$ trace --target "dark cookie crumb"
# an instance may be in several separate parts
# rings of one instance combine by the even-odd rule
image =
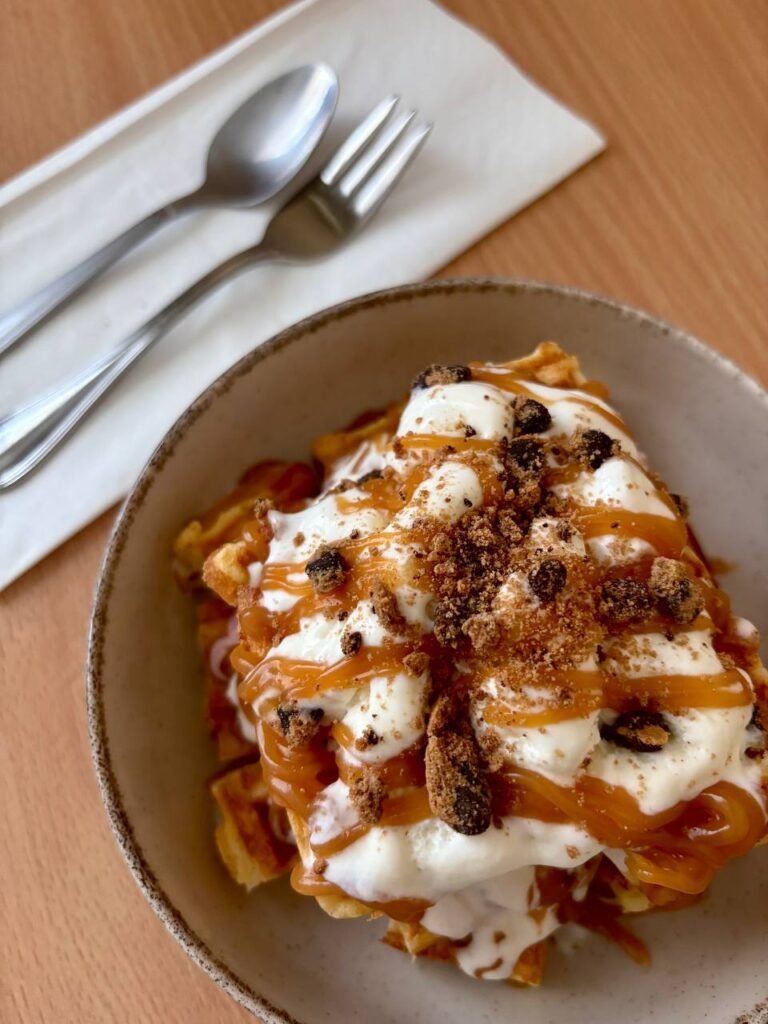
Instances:
[[[762,731],[765,731],[765,725],[763,721],[761,705],[754,704],[752,714],[748,726],[756,728]]]
[[[540,402],[522,395],[517,395],[512,404],[515,414],[514,435],[542,433],[551,427],[551,416],[547,408]]]
[[[689,507],[688,500],[682,495],[675,493],[670,493],[670,497],[675,505],[681,517],[686,520],[689,518]]]
[[[469,367],[461,365],[451,365],[431,364],[414,379],[411,385],[412,389],[423,389],[438,385],[444,385],[472,380],[472,374]]]
[[[534,593],[542,603],[547,603],[553,601],[557,595],[564,588],[567,577],[567,568],[560,560],[553,558],[547,558],[536,568],[530,571],[528,575],[528,581]]]
[[[368,824],[376,824],[381,818],[384,799],[386,795],[386,790],[381,780],[371,768],[366,768],[351,781],[349,787],[350,799],[357,810],[361,822]]]
[[[293,700],[278,705],[276,712],[282,731],[291,747],[305,744],[315,736],[319,729],[324,713],[322,708],[301,709],[297,701]]]
[[[405,621],[399,609],[395,595],[383,580],[377,576],[372,581],[369,593],[374,612],[380,620],[385,628],[393,632],[399,632],[405,625]]]
[[[597,469],[609,458],[620,453],[621,449],[620,443],[602,431],[590,429],[579,434],[573,445],[573,456],[580,462],[593,470]]]
[[[360,737],[355,740],[355,748],[360,751],[364,751],[378,744],[381,738],[371,726],[367,726],[364,730]]]
[[[659,752],[671,738],[672,732],[663,715],[659,712],[639,710],[621,713],[612,724],[603,723],[600,727],[601,737],[617,746],[637,752]]]
[[[358,631],[351,631],[347,630],[342,635],[340,643],[342,654],[348,657],[357,654],[362,645],[362,634]]]
[[[335,548],[322,549],[308,562],[305,570],[316,592],[321,594],[329,592],[337,588],[344,582],[349,566],[339,550]]]
[[[409,675],[416,678],[420,677],[429,667],[429,657],[424,652],[414,651],[407,655],[403,660],[404,667]]]
[[[479,613],[469,617],[463,624],[462,630],[469,638],[475,651],[479,653],[489,650],[498,644],[500,634],[499,625],[495,617],[489,613]]]
[[[274,509],[275,505],[272,499],[263,497],[259,497],[255,499],[253,506],[253,513],[256,518],[260,518],[266,515],[269,511]]]
[[[428,740],[425,758],[427,792],[432,812],[454,830],[465,835],[477,835],[486,831],[491,823],[491,794],[479,745],[471,728],[466,703],[444,693],[438,699],[433,709],[428,729]]]
[[[515,470],[535,475],[540,475],[544,468],[545,462],[543,443],[533,438],[524,438],[520,437],[510,442],[507,449],[508,460],[512,463]]]
[[[314,874],[322,876],[327,869],[328,863],[327,859],[323,858],[316,858],[313,863],[312,870]]]
[[[661,611],[680,624],[688,624],[694,621],[704,607],[704,599],[699,584],[689,577],[685,564],[665,557],[659,557],[654,560],[649,580],[649,589]]]
[[[620,624],[639,622],[647,618],[652,610],[652,604],[648,588],[644,583],[630,579],[617,578],[606,581],[600,589],[599,614],[603,619],[613,623]]]

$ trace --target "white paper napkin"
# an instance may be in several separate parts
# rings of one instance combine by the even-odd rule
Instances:
[[[427,0],[305,0],[263,23],[0,189],[0,309],[7,308],[158,206],[192,189],[201,179],[208,142],[225,117],[264,82],[298,64],[323,59],[337,70],[341,89],[337,118],[322,147],[325,155],[378,100],[395,91],[436,125],[426,147],[378,217],[350,246],[328,261],[305,267],[256,268],[206,301],[140,362],[60,451],[26,482],[0,496],[0,589],[123,496],[166,429],[200,391],[239,357],[277,331],[315,311],[358,294],[428,276],[499,223],[549,189],[602,149],[602,136],[531,83],[493,46]],[[198,213],[156,235],[0,364],[0,415],[107,351],[208,269],[259,238],[274,204],[251,211]]]

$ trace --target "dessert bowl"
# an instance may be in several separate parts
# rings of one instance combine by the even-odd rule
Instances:
[[[603,380],[655,469],[692,503],[694,528],[706,552],[733,565],[726,582],[736,610],[764,629],[768,616],[759,576],[768,551],[763,520],[768,494],[763,465],[768,427],[768,397],[737,369],[694,339],[646,315],[578,291],[530,283],[464,281],[411,286],[355,300],[290,328],[240,361],[205,392],[168,433],[129,496],[110,543],[97,593],[88,670],[89,715],[95,762],[112,827],[134,875],[158,914],[195,960],[243,1005],[269,1021],[433,1020],[553,1019],[569,1012],[571,1019],[615,1020],[618,1002],[626,1020],[730,1020],[756,1006],[766,994],[768,888],[758,851],[726,868],[706,902],[676,915],[656,914],[637,922],[636,930],[652,949],[653,966],[640,969],[595,936],[558,937],[543,989],[523,990],[475,983],[440,965],[409,962],[371,940],[377,926],[354,920],[338,925],[280,881],[247,895],[228,879],[215,854],[206,781],[217,766],[204,726],[193,613],[170,574],[170,550],[179,528],[233,485],[246,466],[263,458],[306,458],[311,440],[402,392],[414,374],[430,362],[459,363],[478,358],[501,361],[523,355],[544,338],[554,338],[579,357],[586,375]]]

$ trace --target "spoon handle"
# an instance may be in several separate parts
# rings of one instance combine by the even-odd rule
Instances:
[[[150,236],[157,228],[168,222],[185,209],[185,203],[182,199],[155,211],[131,227],[71,269],[49,283],[0,316],[0,356],[26,337],[34,328],[63,307],[88,284],[94,280],[132,249]]]
[[[179,319],[205,296],[236,274],[256,263],[276,258],[275,251],[262,244],[234,255],[198,280],[143,325],[133,332],[110,354],[97,361],[76,376],[34,402],[0,419],[0,491],[19,482],[55,450],[138,358],[170,330]]]

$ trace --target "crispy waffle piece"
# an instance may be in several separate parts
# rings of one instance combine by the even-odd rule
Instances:
[[[503,364],[545,385],[555,387],[582,387],[587,381],[580,369],[577,357],[566,353],[555,341],[545,341],[540,343],[531,355]]]
[[[316,493],[317,483],[313,470],[307,464],[276,461],[266,461],[257,464],[245,473],[237,487],[207,510],[203,515],[187,524],[178,535],[173,546],[175,561],[174,567],[177,580],[183,589],[196,589],[200,584],[200,575],[206,558],[223,544],[241,539],[244,528],[254,516],[254,503],[261,498],[269,498],[277,506],[289,511],[304,499]]]
[[[348,919],[360,917],[367,917],[371,919],[382,916],[380,912],[374,910],[357,900],[340,892],[320,895],[314,897],[320,906],[329,916],[340,919]],[[306,822],[297,815],[289,810],[287,814],[302,860],[305,864],[311,861],[313,856],[309,841],[309,828]]]
[[[280,816],[284,813],[269,804],[260,766],[258,762],[235,768],[211,781],[210,788],[221,817],[215,831],[215,841],[222,860],[233,879],[250,890],[262,883],[285,874],[296,862],[296,848],[288,841],[290,835],[287,820]]]
[[[444,937],[435,935],[418,923],[390,920],[389,928],[381,941],[393,948],[412,955],[448,963],[455,963],[457,950],[461,947],[461,943]],[[534,944],[522,952],[507,983],[515,985],[537,986],[541,983],[546,952],[546,944],[542,941]]]

